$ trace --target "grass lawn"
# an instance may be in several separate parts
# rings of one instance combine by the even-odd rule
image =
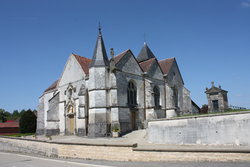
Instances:
[[[35,133],[20,133],[16,134],[4,135],[3,136],[16,137],[27,136],[31,135],[35,135]]]
[[[202,114],[188,115],[176,116],[178,117],[182,117],[195,116],[207,115],[214,114],[221,114],[226,113],[239,112],[250,111],[250,109],[246,109],[242,110],[230,110],[222,112],[218,112],[208,113]],[[172,117],[175,118],[176,118],[176,117]]]

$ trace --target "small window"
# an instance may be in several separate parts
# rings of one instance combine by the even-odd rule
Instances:
[[[127,92],[127,104],[131,107],[135,107],[137,104],[137,99],[136,101],[137,96],[137,92],[135,84],[131,81],[128,83]]]
[[[69,95],[71,98],[72,94],[72,89],[69,89]]]
[[[177,109],[178,105],[178,90],[176,86],[173,88],[173,95],[174,105]]]
[[[158,88],[157,87],[156,85],[153,89],[154,94],[154,98],[155,106],[156,108],[160,108],[160,92]]]

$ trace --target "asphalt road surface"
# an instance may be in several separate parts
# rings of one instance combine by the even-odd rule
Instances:
[[[250,162],[129,162],[109,161],[91,160],[75,159],[71,159],[53,158],[37,155],[17,153],[12,153],[0,152],[0,167],[53,167],[57,166],[62,167],[116,167],[124,167],[128,166],[145,167],[156,167],[154,166],[161,167],[214,167],[250,167]]]

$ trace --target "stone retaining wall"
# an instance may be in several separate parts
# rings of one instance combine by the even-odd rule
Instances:
[[[124,161],[221,161],[219,162],[228,161],[250,161],[250,153],[230,153],[208,152],[170,152],[162,150],[160,151],[155,150],[139,149],[135,148],[137,145],[106,145],[102,144],[96,145],[85,144],[63,143],[59,143],[48,141],[25,139],[20,138],[4,137],[0,137],[0,150],[5,151],[11,151],[31,153],[57,157],[68,158],[96,159],[101,160]]]
[[[250,146],[250,111],[243,112],[220,114],[216,114],[197,116],[183,117],[179,117],[171,119],[150,120],[148,124],[148,139],[149,143],[168,144],[182,144],[221,145],[237,145]]]

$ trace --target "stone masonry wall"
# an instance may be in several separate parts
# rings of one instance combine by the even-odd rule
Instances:
[[[11,151],[31,153],[50,156],[56,157],[67,158],[97,159],[100,160],[125,161],[215,161],[219,162],[232,161],[250,161],[250,153],[234,153],[196,152],[175,152],[153,151],[146,150],[144,151],[136,151],[135,145],[126,146],[106,145],[96,145],[78,144],[74,144],[58,143],[47,141],[41,141],[28,139],[24,139],[20,138],[16,139],[8,137],[0,137],[0,151]]]
[[[250,112],[237,112],[239,113],[217,114],[201,116],[194,116],[179,118],[169,119],[153,120],[149,122],[148,127],[148,139],[150,143],[169,144],[198,144],[221,145],[239,145],[250,146],[250,129],[249,131],[250,123]]]

